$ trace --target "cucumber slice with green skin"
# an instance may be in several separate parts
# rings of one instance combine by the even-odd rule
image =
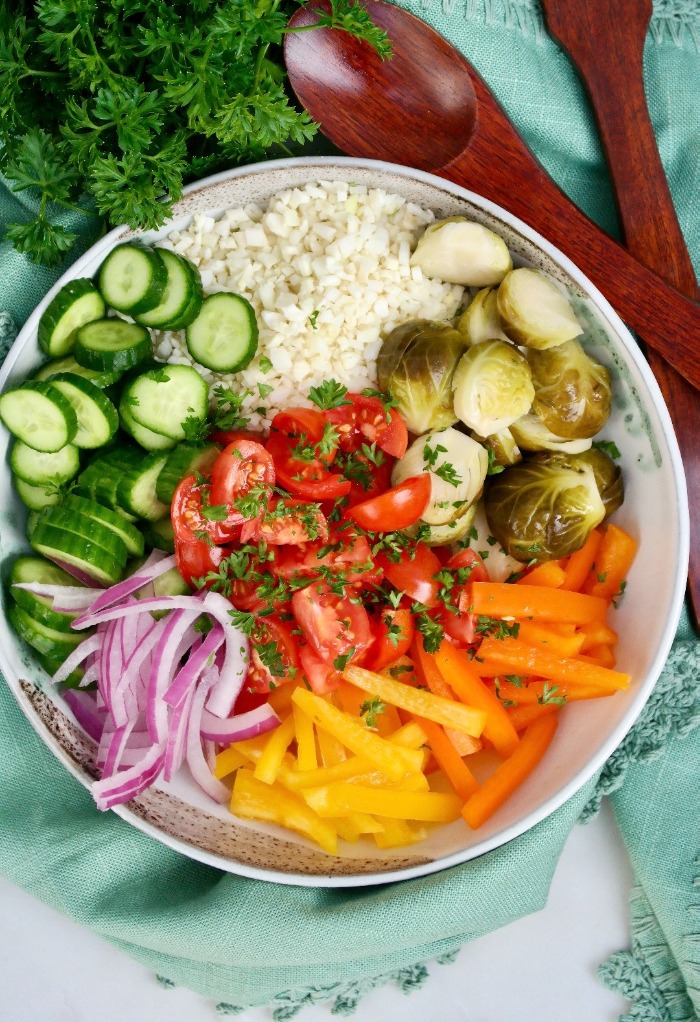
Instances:
[[[125,472],[117,487],[117,502],[128,511],[147,521],[156,521],[169,514],[169,506],[159,501],[156,495],[156,485],[158,477],[167,459],[167,454],[155,452],[144,456],[139,466]]]
[[[82,377],[68,373],[61,373],[52,378],[52,383],[71,403],[76,413],[78,424],[78,429],[73,441],[76,447],[84,449],[92,449],[103,446],[111,440],[119,427],[119,416],[115,406],[98,386]]]
[[[185,477],[194,473],[207,474],[223,448],[216,444],[203,443],[180,443],[171,453],[158,479],[156,489],[158,499],[170,506],[176,488]]]
[[[66,633],[53,629],[31,617],[24,609],[13,603],[8,608],[7,612],[9,621],[24,641],[39,653],[44,656],[62,663],[67,657],[83,640],[87,636],[85,632]]]
[[[195,426],[205,423],[208,412],[208,385],[193,366],[163,364],[157,369],[136,376],[124,390],[120,407],[124,404],[133,420],[144,428],[176,441],[184,440],[186,435],[184,424],[187,420]]]
[[[91,544],[100,548],[121,567],[125,567],[128,557],[128,551],[122,537],[95,519],[71,508],[66,508],[62,504],[46,508],[42,511],[29,537],[31,542],[41,526],[49,526],[64,531],[81,540],[89,540]]]
[[[119,481],[124,471],[140,463],[143,457],[143,452],[140,448],[130,445],[123,445],[94,457],[77,479],[73,492],[81,496],[87,497],[108,508],[121,511],[117,503],[116,492]],[[134,518],[123,512],[127,518]]]
[[[52,360],[41,367],[34,375],[33,379],[50,381],[54,376],[64,373],[70,373],[84,378],[93,383],[102,390],[113,385],[121,379],[122,371],[106,371],[102,372],[84,367],[78,363],[73,355],[69,355],[64,358]]]
[[[168,279],[167,268],[158,251],[144,246],[126,243],[116,247],[106,258],[101,265],[98,272],[98,286],[108,306],[116,310],[133,316],[149,312],[161,303]]]
[[[185,331],[186,344],[191,357],[201,365],[213,371],[227,373],[239,371],[248,365],[256,353],[258,342],[258,327],[254,309],[244,297],[226,292],[221,292],[205,297],[198,315]]]
[[[33,449],[53,454],[71,442],[77,433],[78,425],[76,414],[70,402],[52,383],[34,380],[26,382],[0,396],[0,418],[11,433]]]
[[[133,316],[137,322],[148,327],[164,330],[177,330],[182,329],[191,323],[198,313],[202,302],[202,287],[199,272],[189,261],[167,249],[159,248],[158,253],[165,263],[168,276],[167,283],[160,304],[148,312]]]
[[[38,344],[42,351],[53,357],[61,357],[72,351],[75,342],[77,330],[86,323],[103,318],[106,311],[104,299],[91,280],[80,278],[67,283],[53,298],[42,315],[38,327]]]
[[[162,550],[169,553],[175,553],[174,532],[170,516],[167,516],[154,522],[148,522],[144,521],[141,525],[141,530],[147,545],[153,548]]]
[[[44,556],[71,565],[99,583],[107,585],[120,581],[124,573],[124,565],[119,562],[100,546],[93,542],[64,529],[38,521],[29,539],[32,548]]]
[[[84,671],[80,666],[60,683],[62,688],[77,688],[81,687],[86,691],[91,691],[97,689],[97,682],[92,682],[87,685],[82,686],[81,682],[84,675]],[[51,678],[53,677],[66,658],[57,656],[48,656],[35,651],[36,658],[41,666]],[[85,635],[85,631],[81,634]]]
[[[155,451],[159,452],[172,450],[176,445],[177,441],[157,433],[141,425],[134,420],[123,394],[119,409],[120,421],[123,429],[143,448],[148,451]]]
[[[16,477],[31,485],[38,487],[57,487],[76,476],[80,470],[80,456],[78,448],[74,444],[69,444],[54,453],[39,452],[20,441],[15,441],[10,456],[10,466]]]
[[[144,548],[144,538],[141,532],[119,512],[104,506],[90,499],[70,493],[62,502],[62,507],[79,512],[106,527],[120,537],[130,555],[139,556],[143,554]]]
[[[47,486],[31,484],[15,476],[14,482],[17,493],[23,503],[30,511],[37,512],[42,510],[46,507],[59,504],[63,498],[63,494],[60,488],[52,484]]]
[[[151,341],[149,333],[145,327],[113,317],[89,323],[78,331],[74,350],[76,359],[82,366],[100,371],[118,371],[122,373],[151,357]]]
[[[20,607],[35,620],[58,631],[71,633],[71,623],[79,612],[60,612],[53,610],[51,597],[38,595],[23,589],[16,588],[16,583],[38,583],[56,585],[65,585],[79,587],[78,581],[55,565],[41,558],[29,556],[20,556],[13,564],[9,578],[10,594],[16,603]]]

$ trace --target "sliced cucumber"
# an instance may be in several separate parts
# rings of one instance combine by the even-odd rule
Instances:
[[[170,516],[167,516],[154,522],[148,522],[144,521],[141,525],[141,530],[144,537],[145,541],[150,547],[162,550],[169,553],[174,553],[175,549],[174,540],[174,532]]]
[[[157,433],[141,425],[134,420],[123,394],[119,409],[120,421],[123,429],[143,448],[148,451],[168,451],[176,446],[177,441]]]
[[[67,657],[83,640],[86,636],[85,632],[68,633],[54,629],[33,618],[22,608],[13,602],[8,608],[7,613],[11,624],[22,638],[26,642],[39,653],[61,664]]]
[[[29,538],[30,542],[42,526],[49,526],[64,531],[81,540],[89,540],[91,544],[101,549],[123,568],[126,564],[128,557],[128,550],[121,536],[105,525],[80,511],[60,505],[46,508],[40,513]]]
[[[199,272],[188,260],[164,248],[158,248],[158,253],[165,263],[168,277],[165,289],[160,304],[150,311],[134,316],[136,321],[148,327],[164,330],[177,330],[185,328],[196,318],[202,303],[202,287]]]
[[[78,448],[71,443],[54,453],[39,452],[19,440],[14,443],[10,458],[10,466],[16,477],[36,487],[56,488],[74,477],[80,471],[80,457]]]
[[[46,507],[60,503],[62,499],[62,492],[57,485],[33,485],[20,478],[15,476],[14,481],[15,487],[22,502],[30,511],[39,511]]]
[[[66,657],[56,656],[47,656],[36,651],[36,658],[42,667],[50,677],[53,677],[62,664]],[[61,683],[62,688],[74,688],[83,687],[81,683],[84,675],[84,670],[79,666],[65,679]],[[85,692],[98,688],[96,682],[92,682],[84,687]],[[87,634],[84,630],[81,634],[84,636]]]
[[[115,384],[122,376],[122,371],[106,371],[102,372],[82,366],[78,363],[73,355],[69,355],[64,358],[52,360],[42,366],[34,375],[33,379],[50,381],[54,376],[64,373],[69,373],[83,377],[93,383],[102,390]]]
[[[204,298],[199,314],[186,329],[185,338],[189,353],[196,362],[213,371],[227,373],[238,371],[246,367],[255,355],[258,343],[258,328],[254,309],[244,297],[226,292],[220,292]]]
[[[197,427],[206,421],[208,410],[208,385],[193,366],[163,364],[157,369],[135,376],[124,390],[120,407],[125,406],[131,418],[144,428],[176,441],[183,440],[186,434],[184,424],[187,420]]]
[[[0,417],[10,432],[20,440],[35,450],[49,453],[56,452],[71,442],[76,434],[78,426],[76,414],[70,402],[51,383],[35,380],[26,382],[0,396]]]
[[[66,632],[71,632],[71,623],[79,612],[60,612],[53,610],[53,598],[39,595],[24,589],[15,588],[17,583],[37,583],[80,587],[80,583],[74,577],[43,558],[28,556],[19,556],[13,564],[9,579],[10,593],[15,602],[36,621],[56,630]]]
[[[62,501],[62,506],[70,510],[80,512],[109,529],[120,537],[130,555],[139,556],[143,554],[144,548],[144,538],[141,532],[119,512],[104,506],[90,499],[74,494],[70,494]]]
[[[140,448],[130,445],[122,445],[94,457],[77,479],[73,492],[81,496],[87,497],[113,510],[122,510],[118,507],[116,495],[118,483],[124,471],[140,463],[144,455]]]
[[[38,343],[42,351],[53,357],[63,356],[72,351],[75,342],[77,330],[86,323],[103,318],[106,311],[104,299],[91,280],[80,278],[67,283],[53,298],[42,315],[38,327]]]
[[[126,243],[118,246],[108,255],[101,265],[98,272],[98,286],[106,302],[111,308],[133,316],[145,313],[157,307],[161,302],[168,280],[168,275],[165,263],[158,251],[144,246]]]
[[[151,341],[147,328],[136,324],[114,317],[100,320],[87,324],[78,331],[74,349],[76,360],[83,366],[100,371],[115,371],[124,372],[150,357],[151,353]]]
[[[155,578],[152,583],[153,585],[155,596],[162,596],[169,595],[173,596],[182,595],[186,595],[192,592],[191,588],[187,584],[179,573],[178,569],[174,567]]]
[[[102,546],[64,529],[38,521],[30,536],[30,544],[37,552],[51,559],[60,561],[77,569],[101,584],[112,584],[121,580],[124,572],[124,564],[114,558]]]
[[[120,505],[133,514],[148,521],[156,521],[169,513],[169,506],[157,499],[156,486],[158,477],[167,459],[167,454],[154,452],[143,457],[139,466],[125,472],[121,478],[117,488],[117,500]]]
[[[207,474],[222,449],[218,444],[203,443],[190,443],[182,442],[173,449],[158,479],[156,488],[158,499],[170,506],[175,489],[186,476],[196,473]]]
[[[92,449],[103,446],[111,440],[119,427],[119,416],[115,406],[99,387],[80,376],[68,373],[61,373],[52,378],[52,383],[71,403],[76,413],[78,424],[78,429],[73,441],[76,446],[83,449]]]

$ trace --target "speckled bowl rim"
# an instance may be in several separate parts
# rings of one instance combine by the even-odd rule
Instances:
[[[622,342],[627,360],[632,363],[642,378],[661,423],[678,497],[672,528],[678,551],[671,597],[665,610],[666,624],[654,656],[632,703],[593,757],[548,799],[512,824],[467,848],[439,859],[421,860],[419,847],[407,853],[405,866],[396,856],[397,867],[373,873],[295,873],[259,867],[249,862],[235,861],[207,851],[162,830],[129,805],[116,807],[113,811],[139,830],[193,860],[253,879],[300,886],[323,887],[367,886],[409,879],[448,869],[484,854],[522,835],[555,811],[593,777],[624,738],[641,712],[660,674],[674,638],[684,599],[689,543],[689,518],[684,472],[671,421],[656,382],[634,339],[603,295],[568,258],[532,228],[500,206],[432,174],[384,162],[331,156],[294,158],[270,161],[225,171],[186,186],[182,198],[221,183],[278,169],[307,168],[309,179],[332,180],[332,168],[382,172],[424,183],[477,206],[536,246],[580,288]],[[54,731],[48,728],[43,697],[32,684],[12,676],[4,648],[0,645],[0,666],[16,699],[36,732],[74,777],[87,788],[92,779],[83,765],[68,754]],[[19,353],[34,332],[44,308],[66,280],[80,275],[84,268],[132,233],[122,225],[101,238],[66,271],[27,320],[0,371],[0,389],[5,387]],[[63,728],[75,727],[65,720],[60,723],[57,733]],[[158,791],[150,795],[158,800]]]

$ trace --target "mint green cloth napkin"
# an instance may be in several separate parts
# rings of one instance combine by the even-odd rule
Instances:
[[[216,1001],[219,1014],[235,1014],[246,1006],[270,1004],[277,1022],[291,1018],[305,1004],[332,1001],[337,1014],[350,1014],[364,992],[391,978],[408,991],[424,980],[426,960],[448,961],[462,943],[543,907],[563,843],[578,819],[593,813],[602,795],[611,793],[639,883],[634,899],[632,948],[607,964],[604,979],[638,1002],[632,1016],[641,1019],[691,1019],[699,1009],[697,891],[693,888],[700,838],[696,813],[698,732],[686,738],[700,719],[698,688],[700,648],[684,617],[668,663],[641,719],[599,776],[548,819],[513,842],[477,860],[430,877],[367,889],[333,890],[289,888],[236,877],[185,859],[135,830],[112,813],[99,814],[89,795],[58,763],[29,726],[6,686],[0,683],[0,871],[20,887],[90,928],[153,970],[167,984],[183,984]],[[583,93],[565,57],[546,35],[536,0],[404,0],[406,6],[451,39],[479,69],[527,141],[561,186],[602,226],[615,231],[614,207],[601,153]],[[694,258],[700,263],[700,100],[700,9],[694,0],[658,0],[645,56],[649,105],[680,218]],[[8,340],[56,277],[31,265],[0,242],[0,342]],[[0,187],[0,225],[18,217],[18,199]],[[81,249],[95,239],[84,235]]]

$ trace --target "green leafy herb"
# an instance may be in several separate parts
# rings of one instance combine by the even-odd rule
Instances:
[[[353,645],[346,654],[338,655],[333,661],[333,665],[335,669],[342,672],[355,653],[355,648]]]
[[[378,715],[385,711],[386,705],[376,696],[363,702],[360,707],[360,715],[364,717],[368,728],[376,728]]]
[[[542,694],[537,697],[537,702],[542,705],[547,704],[559,705],[560,706],[566,703],[566,696],[562,695],[557,695],[559,688],[557,685],[551,685],[545,681],[543,688]]]
[[[321,310],[315,309],[312,313],[308,318],[308,321],[313,330],[317,330],[317,320]]]
[[[595,449],[601,450],[608,455],[611,459],[616,460],[620,458],[621,454],[616,444],[612,441],[606,441],[602,440],[600,441],[593,441],[592,446]]]
[[[426,652],[431,653],[435,653],[439,648],[444,636],[444,629],[440,623],[429,616],[427,612],[423,611],[418,613],[415,619],[415,623],[417,630],[423,635],[423,647]]]
[[[309,395],[309,399],[321,409],[327,410],[352,403],[347,397],[347,387],[333,379],[324,382],[317,387],[310,388]]]
[[[186,441],[195,443],[206,439],[210,430],[210,424],[206,421],[202,421],[193,415],[189,415],[182,423],[183,430]]]

